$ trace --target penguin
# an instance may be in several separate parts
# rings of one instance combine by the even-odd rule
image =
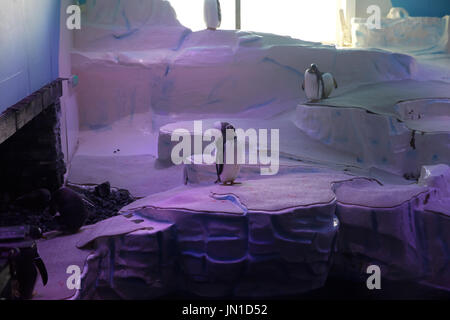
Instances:
[[[236,154],[233,163],[227,163],[227,156],[226,152],[228,147],[233,144],[236,152],[237,141],[237,137],[234,133],[231,137],[228,131],[235,133],[235,129],[230,123],[226,122],[215,122],[214,128],[220,130],[222,134],[222,138],[218,145],[215,151],[216,161],[216,165],[217,181],[214,183],[222,183],[225,185],[234,185],[237,178],[240,172],[241,166],[237,163]],[[221,153],[217,148],[222,148]],[[223,155],[222,159],[219,158]]]
[[[321,88],[323,88],[322,75],[318,68],[316,64],[312,64],[310,68],[306,70],[305,74],[305,78],[303,83],[302,88],[305,92],[307,98],[311,101],[319,101],[322,96],[322,92]]]
[[[24,247],[12,250],[9,258],[10,270],[12,278],[12,283],[13,299],[17,300],[27,300],[32,298],[38,272],[39,271],[44,286],[46,286],[48,282],[48,273],[44,263],[39,255],[36,244],[34,242],[28,247]]]
[[[330,96],[334,89],[338,89],[338,85],[337,82],[334,77],[331,73],[325,73],[323,74],[322,75],[322,82],[323,88],[322,99],[326,99]]]
[[[204,3],[204,19],[208,30],[215,30],[220,27],[222,21],[221,6],[219,0],[205,0]]]
[[[59,213],[59,215],[56,219],[60,227],[60,231],[70,234],[77,233],[87,220],[88,216],[88,212],[84,204],[82,197],[75,192],[65,187],[58,190],[52,194],[50,209],[50,212],[53,216]]]
[[[333,88],[337,89],[338,87],[337,83],[334,77],[329,73],[321,73],[316,64],[312,64],[310,68],[306,70],[305,75],[305,79],[302,85],[302,89],[304,90],[307,97],[309,101],[313,102],[328,98],[332,94]]]

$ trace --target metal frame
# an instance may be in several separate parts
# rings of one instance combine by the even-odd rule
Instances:
[[[236,30],[240,30],[241,28],[241,0],[236,0],[235,2],[236,6],[235,4],[236,13],[235,15],[236,23]]]

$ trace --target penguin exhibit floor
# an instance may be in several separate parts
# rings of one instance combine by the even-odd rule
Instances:
[[[56,285],[52,288],[37,288],[37,298],[108,298],[141,299],[157,298],[180,292],[206,297],[272,297],[302,294],[323,287],[331,276],[366,284],[368,265],[378,265],[385,280],[412,283],[428,288],[450,292],[450,86],[450,56],[439,55],[440,59],[375,50],[341,49],[273,35],[228,31],[202,31],[185,35],[182,42],[150,50],[127,51],[126,47],[103,52],[96,48],[75,51],[73,57],[75,72],[81,77],[78,89],[82,129],[79,148],[71,164],[69,182],[76,184],[96,184],[108,181],[115,187],[128,189],[139,200],[121,210],[122,215],[84,229],[72,238],[43,241],[40,249],[42,257],[54,260],[55,245],[47,241],[57,241],[70,264],[83,265],[82,285],[76,294]],[[261,176],[260,165],[243,165],[236,186],[216,185],[215,165],[171,165],[172,133],[181,127],[192,133],[194,142],[194,120],[202,120],[203,131],[212,127],[215,121],[228,121],[239,129],[279,129],[280,164],[278,175]],[[307,103],[301,90],[304,70],[314,62],[321,70],[333,73],[340,86],[329,99],[315,104]],[[62,263],[49,264],[49,271]]]

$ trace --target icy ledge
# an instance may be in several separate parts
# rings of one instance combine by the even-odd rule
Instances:
[[[375,263],[380,266],[384,277],[394,280],[421,281],[429,285],[450,290],[448,259],[450,236],[442,231],[450,227],[450,213],[444,203],[448,203],[448,187],[450,183],[450,171],[447,166],[424,168],[421,184],[403,185],[381,185],[375,181],[341,174],[305,173],[252,181],[232,187],[212,186],[194,188],[182,187],[142,199],[122,210],[122,214],[133,215],[154,226],[152,230],[140,231],[123,236],[104,238],[96,241],[96,255],[89,263],[89,270],[83,281],[82,297],[138,299],[159,297],[172,292],[183,291],[207,297],[239,296],[244,297],[263,297],[301,293],[323,286],[333,264],[336,270],[343,270],[355,277],[367,276],[366,267]]]
[[[329,184],[349,177],[344,175],[333,176],[317,174],[312,177],[301,175],[273,178],[270,191],[266,187],[267,181],[250,181],[240,186],[230,188],[218,186],[211,186],[200,188],[181,188],[140,200],[122,210],[124,214],[130,213],[159,224],[163,221],[165,228],[154,234],[132,234],[121,238],[99,241],[97,251],[102,253],[92,266],[100,265],[101,270],[91,270],[100,276],[97,287],[90,285],[93,296],[100,291],[113,292],[123,298],[137,297],[148,298],[149,293],[158,294],[172,290],[181,290],[208,297],[232,296],[259,297],[291,294],[308,291],[323,286],[328,275],[331,258],[336,240],[338,222],[334,214],[336,202]]]
[[[376,114],[360,108],[350,108],[301,105],[297,106],[295,124],[300,130],[313,140],[330,147],[352,155],[359,168],[376,168],[407,177],[417,179],[420,174],[421,167],[428,164],[450,163],[450,150],[447,145],[450,138],[450,99],[421,99],[419,100],[401,102],[396,105],[394,115]]]
[[[336,213],[341,223],[338,248],[335,264],[338,273],[343,274],[352,278],[363,277],[367,278],[365,271],[367,266],[375,264],[381,267],[383,277],[393,280],[415,281],[434,287],[450,291],[450,266],[448,262],[450,258],[450,235],[447,231],[450,227],[450,168],[445,165],[423,167],[421,177],[415,188],[422,185],[422,190],[416,189],[417,193],[408,200],[393,206],[385,201],[391,197],[398,197],[398,192],[405,188],[391,187],[383,187],[361,180],[337,185],[335,189],[338,200]]]

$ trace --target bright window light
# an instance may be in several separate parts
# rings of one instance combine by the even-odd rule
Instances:
[[[204,0],[169,0],[172,6],[175,10],[177,14],[177,17],[180,23],[194,31],[198,31],[206,29],[206,26],[204,20],[203,8],[204,6]],[[220,29],[231,30],[235,29],[235,0],[222,0],[220,1],[222,12],[222,23]]]
[[[241,0],[242,16],[242,29],[247,30],[278,34],[309,41],[325,42],[334,43],[336,39],[337,0],[313,0],[309,1],[305,0]]]
[[[337,0],[332,0],[241,0],[241,16],[242,30],[279,34],[308,41],[312,41],[334,43],[336,39],[337,11]],[[183,25],[195,31],[204,30],[205,26],[203,15],[203,8],[204,0],[169,0],[176,12],[179,20]],[[235,0],[221,0],[222,14],[222,24],[220,29],[232,30],[235,29]]]

